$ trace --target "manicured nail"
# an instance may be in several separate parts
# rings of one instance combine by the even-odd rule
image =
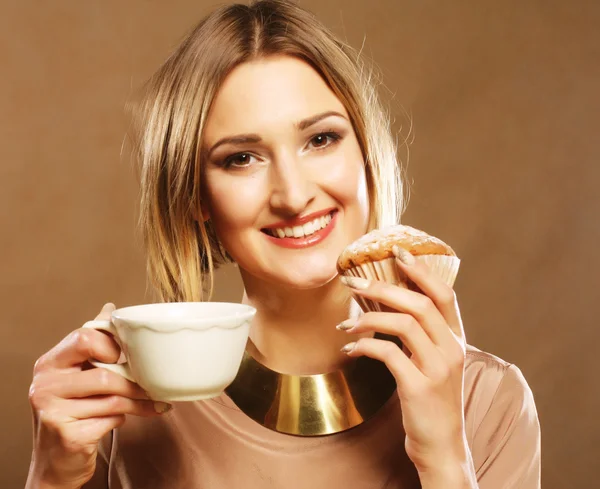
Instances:
[[[363,290],[367,289],[370,285],[370,281],[366,279],[358,277],[348,276],[341,276],[341,280],[344,285],[348,286],[357,290]]]
[[[171,410],[174,407],[170,404],[165,402],[158,401],[154,401],[154,407],[155,411],[159,414],[163,414]]]
[[[392,251],[395,257],[405,265],[412,265],[415,263],[415,259],[413,255],[408,251],[397,245],[393,245]]]
[[[341,331],[348,331],[354,328],[356,324],[356,319],[347,319],[336,326],[336,330],[337,329]]]
[[[356,346],[356,342],[352,342],[344,346],[341,350],[341,352],[349,354],[347,353],[349,353],[353,351]]]

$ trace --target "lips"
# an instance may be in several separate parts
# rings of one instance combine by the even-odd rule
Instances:
[[[298,239],[308,237],[326,227],[332,220],[334,211],[329,212],[329,213],[315,217],[303,223],[290,221],[290,222],[284,224],[263,229],[264,232],[276,238],[294,238]]]
[[[314,245],[318,243],[327,237],[335,226],[337,211],[336,209],[327,209],[294,220],[282,221],[268,227],[261,229],[274,244],[288,248],[301,248]]]

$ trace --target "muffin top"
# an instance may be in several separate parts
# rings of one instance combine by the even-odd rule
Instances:
[[[386,258],[393,257],[392,246],[397,245],[405,249],[414,255],[434,254],[438,255],[457,256],[452,248],[439,239],[412,227],[403,225],[395,225],[371,231],[364,235],[346,247],[338,259],[336,267],[341,271],[372,261],[378,261]]]

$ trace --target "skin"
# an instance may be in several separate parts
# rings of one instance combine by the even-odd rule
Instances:
[[[423,294],[382,283],[338,280],[334,263],[343,248],[366,231],[370,211],[362,155],[344,106],[312,68],[295,58],[273,57],[243,64],[232,71],[220,88],[206,123],[203,145],[209,156],[204,168],[203,217],[211,220],[224,247],[237,262],[245,285],[244,302],[258,308],[251,330],[251,351],[258,360],[283,373],[321,373],[338,367],[350,358],[365,355],[383,361],[396,378],[401,402],[406,452],[416,466],[423,489],[477,488],[464,429],[462,392],[465,344],[461,318],[454,292],[429,272],[426,266],[399,252],[398,266],[421,288]],[[138,386],[104,369],[85,370],[88,359],[116,363],[120,349],[110,337],[97,331],[79,329],[37,361],[29,397],[34,415],[34,450],[27,488],[80,488],[94,473],[98,440],[124,422],[124,414],[155,416],[166,407],[150,402]],[[336,225],[328,237],[315,246],[295,250],[278,246],[260,230],[275,223],[325,209],[336,209]],[[384,312],[360,315],[352,297],[359,295],[378,301],[387,306]],[[249,133],[259,137],[260,141],[214,146],[222,139]],[[373,338],[377,331],[399,336],[410,351],[404,352],[392,343]],[[299,122],[331,110],[337,112],[308,127],[299,128]],[[114,306],[107,304],[98,318],[108,318]],[[341,136],[335,142],[329,132]]]
[[[387,312],[354,315],[352,328],[335,328],[348,336],[343,339],[332,331],[341,318],[352,314],[347,296],[336,277],[335,262],[343,248],[366,231],[368,216],[364,162],[343,106],[316,72],[306,64],[293,58],[277,57],[244,64],[231,73],[219,92],[206,125],[205,140],[207,152],[222,138],[254,132],[261,137],[261,143],[225,145],[212,152],[206,170],[204,216],[210,218],[223,245],[239,265],[246,291],[244,301],[258,308],[251,335],[255,355],[265,363],[282,372],[311,373],[327,371],[343,362],[337,347],[341,341],[347,344],[340,354],[354,357],[364,355],[383,361],[397,379],[406,436],[406,451],[418,470],[423,487],[477,487],[464,429],[462,389],[465,353],[465,342],[460,314],[453,290],[429,272],[426,266],[399,252],[398,266],[421,287],[423,294],[387,284],[352,281],[343,283],[353,295],[362,295],[387,305]],[[301,216],[333,206],[339,211],[335,230],[318,246],[293,251],[273,244],[260,229],[286,218]],[[313,143],[315,132],[332,128],[339,130],[344,136],[337,144],[316,149]],[[304,132],[295,127],[298,121],[332,109],[345,116],[328,118]],[[399,336],[410,351],[404,352],[393,343],[373,338],[375,331]],[[233,159],[235,166],[224,167],[221,162]]]
[[[29,393],[29,399],[33,414],[33,454],[26,489],[79,488],[92,477],[95,469],[98,443],[103,436],[124,423],[126,414],[148,417],[158,416],[166,406],[149,400],[143,390],[137,385],[105,369],[87,369],[88,361],[92,359],[108,363],[118,362],[120,349],[112,338],[96,330],[81,328],[72,332],[57,345],[37,360]],[[110,314],[115,308],[113,304],[106,304],[96,319],[110,319]]]
[[[345,346],[344,350],[350,357],[367,356],[384,362],[396,379],[402,410],[406,452],[417,468],[423,488],[478,488],[470,451],[466,438],[464,422],[463,386],[466,343],[462,321],[454,291],[430,271],[425,264],[414,259],[409,252],[395,248],[396,264],[424,293],[420,293],[385,283],[361,279],[344,280],[355,294],[378,302],[384,306],[384,312],[369,312],[358,318],[342,323],[339,327],[350,333],[365,332],[378,332],[399,337],[408,349],[401,349],[391,342],[373,338],[364,338]]]
[[[204,144],[209,156],[205,169],[204,216],[210,218],[220,240],[239,266],[245,286],[245,302],[257,307],[257,316],[252,328],[252,338],[258,360],[281,372],[316,373],[331,370],[347,359],[339,350],[348,339],[331,327],[349,316],[351,306],[350,295],[336,279],[336,259],[346,245],[367,231],[369,208],[363,157],[345,108],[324,82],[308,65],[295,59],[284,57],[261,60],[239,66],[225,80],[214,102],[205,127]],[[330,208],[337,209],[336,227],[322,244],[299,250],[288,249],[273,244],[260,229],[278,222]],[[211,150],[221,139],[248,133],[255,133],[262,141],[253,144],[223,145]],[[296,127],[301,121],[326,112],[338,112],[302,130]],[[319,134],[334,131],[342,137],[335,143],[332,138],[318,138]],[[222,162],[238,155],[233,166],[224,167]]]

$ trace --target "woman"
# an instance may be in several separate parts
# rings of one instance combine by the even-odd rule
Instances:
[[[139,387],[104,369],[86,369],[88,359],[116,363],[120,351],[112,339],[94,330],[76,330],[36,363],[30,397],[34,415],[34,446],[28,488],[306,488],[539,488],[539,426],[531,393],[518,368],[466,344],[455,293],[407,254],[398,253],[398,265],[423,290],[423,294],[380,283],[337,279],[335,261],[343,248],[370,229],[397,222],[401,198],[394,147],[388,124],[366,72],[353,53],[304,10],[283,0],[265,0],[248,6],[234,5],[215,11],[193,31],[149,82],[140,111],[142,218],[150,274],[164,301],[200,301],[204,278],[212,282],[213,267],[232,259],[239,266],[245,289],[243,301],[257,308],[247,354],[255,366],[218,399],[171,406],[150,401]],[[255,372],[267,373],[283,385],[294,385],[295,395],[282,392],[275,410],[298,412],[294,402],[318,392],[325,371],[345,387],[372,392],[373,416],[363,419],[333,396],[314,413],[322,421],[313,432],[296,423],[291,430],[272,422],[272,411],[250,412],[268,394],[243,388],[256,383]],[[387,305],[386,311],[359,316],[352,297],[359,294]],[[347,365],[365,365],[379,374],[352,379],[343,373]],[[395,382],[390,395],[381,396],[377,386],[386,374]],[[406,349],[374,333],[396,336]],[[114,306],[107,304],[99,316],[106,319]],[[247,403],[249,394],[259,401]]]

